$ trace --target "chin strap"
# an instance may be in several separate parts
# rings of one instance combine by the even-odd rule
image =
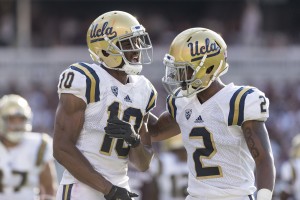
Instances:
[[[212,79],[211,80],[212,83],[218,76],[217,75],[219,74],[221,67],[223,63],[223,60],[221,60],[219,65],[217,69],[213,75]]]
[[[90,49],[88,49],[88,50],[90,54],[90,58],[91,56],[92,60],[101,64],[102,62],[100,60],[99,56],[96,54]]]
[[[100,64],[109,69],[119,71],[124,71],[126,74],[131,75],[138,75],[142,70],[142,65],[130,65],[128,62],[127,64],[124,60],[125,64],[121,67],[123,68],[111,68],[107,66],[104,62],[100,62]]]

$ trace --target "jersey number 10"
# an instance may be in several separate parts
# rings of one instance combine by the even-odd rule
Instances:
[[[124,147],[124,140],[122,139],[118,139],[112,138],[105,134],[102,145],[100,149],[100,153],[107,155],[110,155],[115,140],[117,140],[116,143],[115,149],[118,156],[118,157],[123,158],[127,157],[130,149],[130,147]],[[124,110],[123,116],[122,120],[128,122],[131,120],[129,119],[135,119],[135,123],[134,128],[137,133],[141,125],[143,117],[141,110],[136,108],[128,107],[128,108]],[[109,115],[108,118],[109,119],[113,118],[113,116],[120,116],[120,103],[118,102],[113,102],[108,108]]]

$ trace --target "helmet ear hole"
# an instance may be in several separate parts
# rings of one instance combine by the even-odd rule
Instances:
[[[108,53],[104,50],[102,50],[102,54],[106,57],[107,57],[111,54]]]
[[[214,67],[214,65],[211,66],[207,68],[209,69],[206,70],[206,74],[210,74]]]

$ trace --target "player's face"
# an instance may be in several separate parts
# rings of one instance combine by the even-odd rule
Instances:
[[[138,63],[140,60],[140,55],[139,51],[134,51],[134,49],[139,49],[140,47],[139,38],[137,37],[135,37],[130,39],[124,40],[122,41],[120,46],[121,46],[122,49],[125,50],[124,54],[127,60],[133,63]],[[130,51],[125,51],[128,50]]]
[[[187,86],[186,82],[187,80],[191,80],[194,70],[189,66],[188,66],[183,70],[182,70],[179,72],[180,76],[181,86],[183,90],[187,90]]]
[[[7,128],[7,132],[20,132],[25,130],[26,120],[27,119],[23,116],[8,116],[8,118],[7,116],[5,120],[6,122]]]

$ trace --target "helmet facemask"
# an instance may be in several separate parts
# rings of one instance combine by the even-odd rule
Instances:
[[[166,54],[164,58],[165,71],[165,75],[162,80],[163,85],[169,94],[170,94],[174,95],[176,91],[181,87],[182,91],[187,91],[187,92],[191,90],[191,84],[195,81],[194,76],[194,71],[190,63],[186,62],[174,62],[174,57],[168,54]]]
[[[219,72],[224,61],[221,60],[220,64],[217,69],[213,74],[211,72],[215,66],[204,67],[204,64],[207,56],[203,56],[199,66],[195,67],[189,62],[174,62],[174,57],[166,53],[164,60],[165,70],[165,75],[162,80],[164,86],[168,93],[172,95],[176,98],[185,97],[189,97],[204,90],[208,88],[215,79],[222,74],[224,74]],[[179,88],[181,89],[181,95],[174,95]]]
[[[13,143],[19,143],[23,138],[25,132],[30,131],[31,131],[32,127],[30,122],[29,121],[25,116],[20,115],[16,115],[14,116],[10,116],[4,117],[3,122],[4,120],[4,128],[5,132],[4,133],[4,137],[9,141]]]

